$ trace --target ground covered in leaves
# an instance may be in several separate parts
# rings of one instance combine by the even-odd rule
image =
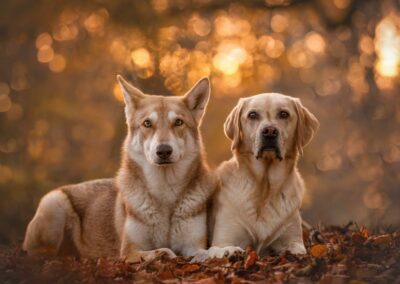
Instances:
[[[101,258],[96,260],[78,259],[70,257],[60,258],[46,258],[28,257],[18,249],[0,251],[0,283],[133,283],[161,282],[168,283],[193,282],[200,283],[222,283],[226,282],[239,283],[311,283],[315,282],[324,283],[400,283],[400,232],[370,233],[366,228],[358,228],[355,224],[350,223],[343,227],[330,227],[319,230],[304,230],[304,238],[309,254],[302,256],[296,256],[288,253],[284,255],[271,255],[261,258],[249,247],[245,255],[222,259],[215,259],[200,263],[190,263],[190,259],[180,257],[170,260],[163,256],[150,262],[144,262],[129,264],[122,261]]]

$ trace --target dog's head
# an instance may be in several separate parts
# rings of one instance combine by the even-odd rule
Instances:
[[[200,151],[198,143],[199,137],[198,129],[209,99],[210,93],[210,83],[208,78],[204,78],[198,81],[184,96],[176,97],[169,97],[150,95],[145,94],[130,84],[120,76],[116,76],[124,93],[126,121],[129,129],[126,144],[127,150],[131,157],[139,159],[143,158],[152,164],[162,166],[173,164],[186,157],[192,157],[197,155]]]
[[[302,105],[299,99],[275,93],[267,93],[241,99],[229,115],[224,125],[224,130],[227,137],[232,140],[232,149],[241,152],[246,152],[254,154],[257,159],[277,159],[282,160],[293,149],[301,154],[304,147],[308,144],[319,127],[319,123],[315,116]]]

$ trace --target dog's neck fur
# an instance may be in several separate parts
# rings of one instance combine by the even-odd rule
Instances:
[[[287,182],[294,178],[296,174],[295,170],[298,159],[298,154],[296,150],[291,151],[285,155],[284,159],[280,161],[276,158],[272,158],[272,157],[257,159],[254,154],[255,153],[240,151],[240,148],[233,152],[233,158],[236,163],[238,168],[246,169],[248,179],[252,181],[255,186],[252,187],[250,195],[253,200],[257,216],[261,216],[261,213],[268,199],[279,199],[287,194],[292,195],[293,193],[284,192],[283,188]]]
[[[242,151],[239,147],[233,154],[235,160],[239,167],[247,169],[249,177],[258,185],[254,190],[263,192],[270,196],[279,193],[281,188],[288,179],[291,174],[293,174],[298,161],[298,153],[294,148],[285,155],[284,159],[280,161],[279,159],[271,157],[257,159],[253,152]]]

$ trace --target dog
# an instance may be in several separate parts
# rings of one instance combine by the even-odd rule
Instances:
[[[302,254],[307,253],[302,238],[302,220],[299,212],[305,187],[297,168],[297,162],[304,148],[310,141],[319,127],[319,123],[315,116],[302,105],[299,99],[276,93],[265,93],[241,99],[229,115],[224,125],[224,130],[227,137],[232,140],[231,149],[234,155],[230,160],[222,163],[217,170],[219,185],[213,201],[210,226],[210,234],[212,238],[212,246],[206,253],[202,252],[195,256],[194,261],[199,261],[208,258],[230,256],[241,252],[249,246],[253,247],[259,255],[265,255],[271,249],[278,253],[288,251],[294,254]]]
[[[203,146],[199,128],[210,97],[210,83],[208,78],[201,79],[182,97],[166,97],[145,94],[118,75],[117,78],[124,94],[126,121],[128,128],[127,135],[122,148],[122,159],[121,166],[115,178],[90,181],[74,185],[63,186],[48,193],[41,200],[35,215],[27,228],[23,249],[30,254],[78,254],[83,257],[121,257],[130,262],[152,259],[160,254],[166,254],[170,257],[175,257],[177,253],[188,256],[206,248],[207,240],[207,203],[216,186],[215,178],[210,172],[203,153]]]

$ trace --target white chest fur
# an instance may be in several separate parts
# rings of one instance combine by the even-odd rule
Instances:
[[[295,184],[296,175],[285,176],[279,169],[269,172],[267,178],[263,179],[259,182],[252,176],[242,172],[234,175],[230,178],[225,180],[219,199],[227,210],[225,214],[230,215],[231,220],[239,226],[245,231],[244,239],[252,241],[247,245],[253,245],[257,250],[267,246],[274,240],[285,224],[285,221],[300,207],[301,203]],[[240,239],[238,243],[244,243]]]

